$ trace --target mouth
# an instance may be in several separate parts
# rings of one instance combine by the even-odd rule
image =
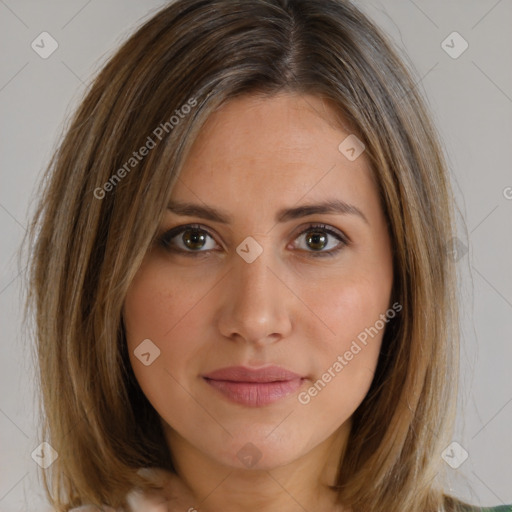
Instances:
[[[217,370],[202,376],[206,383],[219,392],[230,401],[252,407],[258,407],[270,404],[280,400],[294,393],[301,387],[305,377],[278,366],[270,366],[257,369],[237,366]]]

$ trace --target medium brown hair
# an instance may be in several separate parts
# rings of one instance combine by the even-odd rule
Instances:
[[[35,309],[35,332],[41,392],[42,436],[60,455],[42,475],[51,503],[59,512],[86,503],[126,506],[125,495],[133,486],[150,487],[136,471],[142,467],[160,467],[173,471],[172,458],[162,433],[159,417],[139,387],[128,359],[122,313],[126,292],[156,234],[169,197],[188,152],[202,125],[220,105],[239,95],[256,94],[268,97],[281,92],[317,95],[329,101],[365,146],[390,230],[394,261],[393,297],[404,309],[385,331],[376,373],[368,394],[353,415],[353,425],[336,482],[340,502],[356,511],[428,512],[454,510],[458,502],[442,492],[441,453],[450,440],[458,378],[458,326],[454,266],[445,249],[454,229],[451,193],[442,149],[410,70],[381,31],[348,0],[178,0],[168,4],[132,35],[101,70],[81,103],[47,169],[41,195],[29,232],[31,256],[26,310]],[[133,160],[135,153],[152,139],[155,144],[143,158]]]

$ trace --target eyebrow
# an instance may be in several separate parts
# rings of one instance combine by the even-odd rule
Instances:
[[[353,215],[360,217],[363,221],[369,225],[368,219],[360,209],[339,199],[331,199],[320,203],[306,204],[295,207],[281,209],[276,213],[275,221],[281,223],[314,214],[330,214]],[[179,215],[186,216],[193,216],[225,224],[229,224],[234,219],[230,215],[222,211],[209,206],[183,202],[176,201],[172,201],[168,204],[167,209]]]

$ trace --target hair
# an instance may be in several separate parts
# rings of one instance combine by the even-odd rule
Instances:
[[[381,30],[347,0],[176,0],[147,20],[101,68],[72,118],[42,178],[41,193],[28,233],[30,257],[25,314],[34,311],[35,350],[40,388],[41,437],[58,452],[58,458],[42,475],[47,497],[58,512],[86,503],[126,506],[126,493],[135,486],[149,491],[154,485],[136,472],[140,467],[160,467],[174,472],[172,456],[164,438],[159,417],[139,387],[128,359],[122,313],[125,294],[156,234],[173,187],[194,140],[208,117],[228,100],[244,95],[309,94],[325,99],[364,144],[390,231],[394,265],[393,298],[403,306],[402,312],[387,327],[371,389],[353,415],[353,425],[335,483],[340,502],[356,511],[430,512],[459,510],[463,503],[443,492],[441,453],[450,440],[455,415],[458,375],[458,321],[455,267],[446,250],[454,231],[454,204],[442,147],[425,103],[417,89],[411,69]]]

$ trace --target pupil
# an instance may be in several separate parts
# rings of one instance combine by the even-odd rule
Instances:
[[[205,235],[196,230],[186,230],[183,235],[184,242],[186,246],[193,249],[196,248],[200,248],[204,245],[205,241]],[[198,244],[197,246],[194,244]]]
[[[315,250],[319,250],[325,247],[326,243],[326,238],[325,234],[318,232],[309,232],[314,234],[312,235],[308,236],[307,240],[308,244],[312,243],[313,245],[311,248]],[[315,247],[315,245],[317,245],[320,244],[320,247]]]

